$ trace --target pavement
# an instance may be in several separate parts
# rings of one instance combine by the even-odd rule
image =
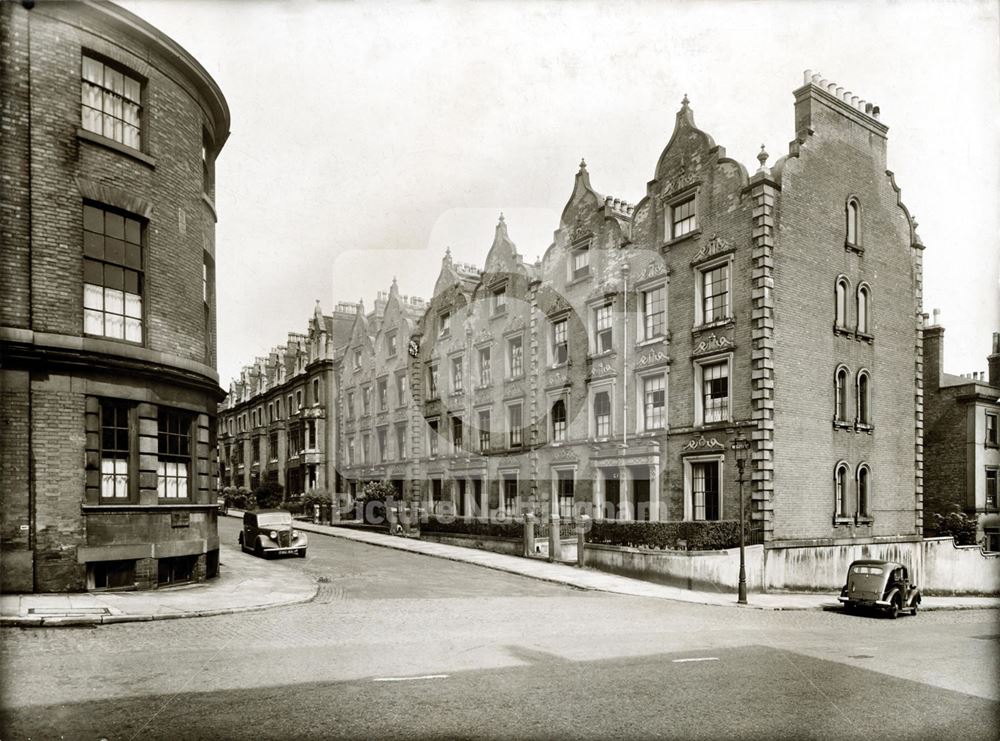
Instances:
[[[275,564],[238,552],[223,548],[219,578],[207,583],[138,592],[0,595],[0,626],[48,626],[98,624],[196,617],[259,610],[311,601],[317,594],[316,578],[290,568],[274,568]],[[709,605],[764,610],[825,610],[840,608],[835,594],[778,592],[765,594],[753,592],[748,597],[749,605],[739,606],[735,594],[719,591],[697,591],[653,583],[566,564],[514,556],[339,526],[327,526],[298,521],[296,527],[308,532],[475,565],[586,590]],[[956,610],[1000,608],[1000,598],[967,596],[923,596],[921,610]],[[243,517],[239,510],[230,510],[230,517]]]

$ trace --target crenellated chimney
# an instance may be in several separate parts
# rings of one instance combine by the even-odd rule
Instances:
[[[804,141],[814,132],[833,131],[836,136],[838,130],[849,136],[852,127],[860,126],[875,135],[872,141],[884,158],[888,127],[881,123],[879,107],[835,83],[810,70],[805,70],[803,85],[794,91],[796,139]]]
[[[992,351],[988,358],[988,382],[991,386],[1000,387],[1000,332],[994,332],[992,336]]]

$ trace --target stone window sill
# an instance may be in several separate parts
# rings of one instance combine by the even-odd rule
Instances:
[[[845,251],[854,252],[860,255],[863,255],[865,249],[860,245],[847,241],[845,241],[844,247]]]
[[[834,518],[833,523],[834,527],[843,526],[854,525],[854,518],[847,516],[838,516]]]
[[[683,235],[669,239],[663,245],[663,249],[668,249],[687,240],[700,236],[702,231],[699,225],[692,231],[688,232]]]
[[[124,145],[112,139],[94,133],[78,127],[76,132],[77,138],[106,148],[129,157],[139,162],[152,169],[156,168],[156,159],[140,151]]]
[[[840,429],[850,431],[854,431],[854,426],[852,423],[835,419],[834,419],[832,424],[835,429]]]

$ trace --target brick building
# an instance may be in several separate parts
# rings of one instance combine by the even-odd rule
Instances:
[[[371,478],[382,474],[380,446],[373,466],[370,447],[382,428],[405,494],[438,509],[446,501],[461,513],[567,513],[580,504],[609,519],[728,520],[738,516],[732,442],[738,429],[753,441],[748,510],[759,541],[794,546],[916,541],[922,532],[922,398],[921,243],[886,162],[886,128],[877,108],[809,71],[794,95],[795,136],[786,155],[769,168],[763,147],[753,175],[697,127],[686,97],[643,197],[636,205],[596,192],[582,162],[551,244],[536,264],[518,255],[502,216],[482,269],[455,264],[446,254],[431,301],[413,328],[408,367],[400,364],[398,339],[413,320],[398,325],[391,368],[379,358],[378,329],[361,325],[346,356],[340,395],[347,462],[361,456]],[[410,384],[409,409],[375,410],[386,418],[352,425],[352,414],[369,414],[365,394],[380,395],[380,377]],[[349,483],[362,477],[357,465],[341,469]]]
[[[316,490],[332,490],[336,468],[335,450],[336,418],[333,413],[334,387],[333,365],[335,348],[344,344],[353,327],[357,310],[353,304],[340,304],[331,315],[324,315],[318,302],[305,334],[289,333],[287,342],[243,369],[240,378],[231,382],[229,395],[219,409],[219,443],[220,479],[223,486],[254,490],[264,482],[279,483],[288,495],[295,496]]]
[[[229,134],[229,110],[220,90],[198,62],[164,34],[129,12],[106,2],[0,5],[0,128],[2,270],[0,281],[0,486],[3,492],[0,514],[0,587],[5,591],[74,591],[88,589],[145,588],[212,577],[219,567],[214,464],[215,406],[223,396],[216,374],[214,161]]]
[[[978,517],[978,537],[989,551],[1000,551],[1000,507],[998,503],[998,478],[1000,474],[1000,333],[993,333],[991,353],[988,357],[988,371],[959,376],[944,373],[944,328],[935,309],[933,324],[924,329],[925,452],[925,509],[927,513],[943,514],[955,508]]]

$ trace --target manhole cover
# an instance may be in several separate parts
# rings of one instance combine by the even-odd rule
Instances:
[[[37,615],[55,615],[62,616],[85,615],[101,615],[110,614],[108,609],[103,607],[72,607],[66,608],[54,607],[52,608],[29,608],[27,613]]]

